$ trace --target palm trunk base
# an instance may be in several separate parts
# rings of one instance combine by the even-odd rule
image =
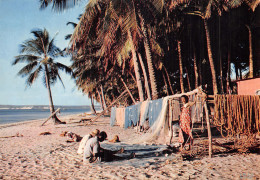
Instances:
[[[66,122],[62,122],[56,115],[56,113],[52,118],[54,122],[55,125],[62,124],[66,124]]]

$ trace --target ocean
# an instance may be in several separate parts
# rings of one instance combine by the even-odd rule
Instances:
[[[19,122],[31,120],[43,119],[47,119],[50,115],[50,113],[49,106],[8,106],[0,105],[0,124],[6,124]],[[55,110],[59,108],[60,108],[60,112],[57,117],[61,116],[75,114],[79,114],[91,111],[90,106],[55,106]],[[98,110],[100,109],[95,109]]]

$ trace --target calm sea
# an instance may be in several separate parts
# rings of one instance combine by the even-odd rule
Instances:
[[[50,111],[48,106],[5,106],[1,105],[0,108],[0,124],[4,124],[13,123],[31,120],[43,119],[47,119],[50,115]],[[60,116],[75,114],[79,114],[91,111],[89,106],[56,106],[55,109],[61,108],[60,109],[60,114],[57,115]]]

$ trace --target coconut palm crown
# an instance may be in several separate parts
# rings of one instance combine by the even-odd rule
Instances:
[[[16,56],[12,64],[12,65],[16,65],[18,63],[27,63],[17,74],[22,77],[27,77],[26,82],[27,86],[31,86],[39,76],[42,76],[44,84],[48,90],[50,109],[51,115],[55,111],[54,108],[50,86],[58,80],[60,80],[63,86],[64,86],[60,76],[59,71],[62,70],[67,73],[72,75],[72,70],[65,65],[58,62],[54,62],[54,59],[58,57],[63,56],[63,51],[54,44],[54,38],[50,38],[48,31],[46,29],[40,30],[42,29],[37,29],[30,32],[34,35],[34,38],[29,39],[23,42],[20,46],[20,55]],[[55,114],[53,117],[52,117],[55,123],[60,123],[60,121]]]

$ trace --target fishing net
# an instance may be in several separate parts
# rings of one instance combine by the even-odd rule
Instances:
[[[260,96],[256,95],[215,95],[214,99],[215,111],[214,123],[219,129],[223,137],[228,136],[233,136],[242,134],[248,136],[258,133],[260,133]]]

